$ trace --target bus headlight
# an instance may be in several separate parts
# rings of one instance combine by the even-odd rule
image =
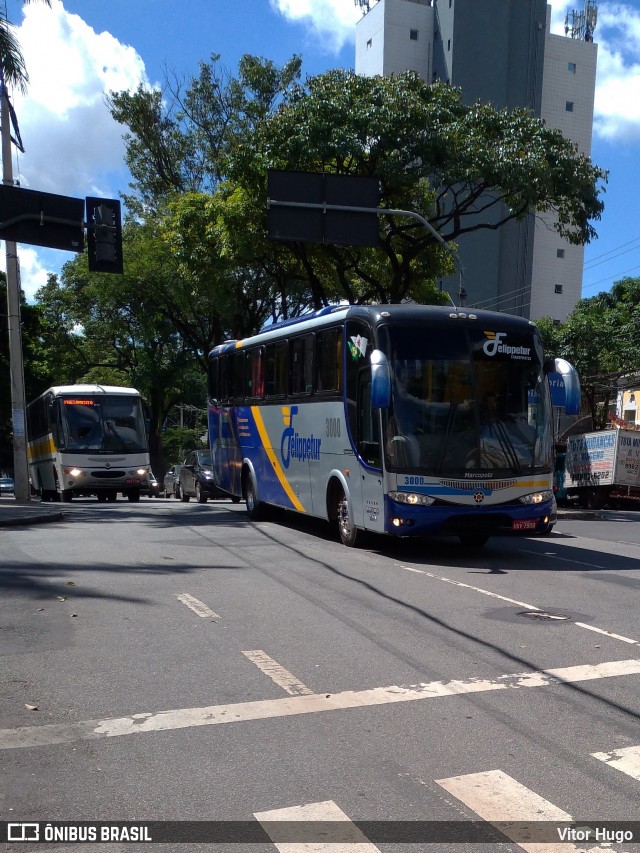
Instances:
[[[524,504],[530,505],[537,504],[551,500],[553,496],[553,492],[550,490],[544,490],[544,491],[528,494],[520,497],[519,500]]]
[[[148,471],[148,469],[144,468],[138,468],[136,472],[137,475],[142,477],[147,475]]]
[[[415,493],[395,491],[390,491],[388,495],[390,499],[398,503],[414,506],[430,506],[435,502],[435,498],[430,496]]]
[[[78,477],[82,475],[82,470],[74,467],[75,468],[63,468],[63,474],[74,477]]]

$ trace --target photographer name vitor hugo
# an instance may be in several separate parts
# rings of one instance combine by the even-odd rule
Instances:
[[[634,831],[627,829],[614,829],[606,826],[598,827],[583,826],[581,827],[558,827],[557,830],[560,842],[589,842],[593,841],[598,842],[621,843],[634,841]]]

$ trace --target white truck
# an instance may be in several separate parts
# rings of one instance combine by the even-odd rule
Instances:
[[[580,505],[598,509],[607,503],[622,504],[633,501],[640,507],[640,431],[615,428],[571,436],[567,440],[566,457],[557,477],[557,499],[576,499]]]

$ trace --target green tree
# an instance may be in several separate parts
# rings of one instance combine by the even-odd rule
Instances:
[[[524,111],[497,110],[488,104],[464,105],[458,91],[444,84],[427,85],[413,72],[389,77],[362,77],[346,71],[333,71],[299,82],[299,61],[295,58],[281,69],[254,57],[243,57],[237,79],[221,73],[215,55],[183,92],[176,85],[168,108],[159,93],[112,94],[112,112],[128,129],[128,162],[135,180],[132,202],[142,212],[165,205],[170,194],[195,191],[217,196],[224,204],[209,206],[210,223],[198,221],[198,228],[212,227],[223,239],[227,256],[244,273],[255,269],[271,278],[274,304],[288,312],[301,302],[315,308],[343,298],[350,302],[417,300],[440,301],[434,286],[435,277],[452,272],[451,257],[425,228],[407,217],[380,217],[380,248],[364,249],[296,243],[277,246],[267,240],[267,168],[379,177],[384,208],[413,210],[425,216],[444,241],[454,244],[461,235],[484,228],[495,229],[532,211],[555,211],[558,233],[575,243],[586,243],[596,234],[590,221],[599,219],[603,206],[598,193],[606,174],[577,152],[573,144]],[[187,242],[193,246],[203,231],[193,231]],[[291,285],[295,298],[282,299]]]
[[[64,265],[59,283],[54,277],[37,295],[46,321],[57,329],[61,341],[66,339],[68,351],[73,352],[73,372],[67,374],[65,381],[74,382],[84,381],[131,385],[141,390],[149,402],[151,418],[150,448],[153,468],[160,477],[164,472],[162,428],[168,412],[179,401],[202,405],[206,398],[205,373],[197,367],[193,352],[167,314],[161,296],[170,283],[175,284],[175,267],[161,242],[148,227],[130,223],[126,226],[124,238],[127,260],[123,276],[88,272],[86,256],[79,255]]]
[[[50,329],[39,306],[27,304],[22,293],[21,298],[21,322],[25,380],[25,394],[27,402],[39,395],[54,379],[59,353],[55,352],[51,344]],[[0,470],[13,470],[12,431],[8,334],[6,311],[0,313]],[[6,305],[6,274],[0,271],[0,304]]]
[[[566,358],[575,365],[580,375],[582,389],[592,417],[594,428],[604,428],[607,424],[608,403],[615,396],[618,378],[640,371],[640,278],[625,278],[615,283],[611,290],[579,301],[565,323],[556,326],[550,318],[544,318],[537,323],[548,351]]]

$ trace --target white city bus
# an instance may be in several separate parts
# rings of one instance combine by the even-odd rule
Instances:
[[[141,493],[149,490],[150,465],[144,400],[137,389],[104,385],[79,384],[51,387],[27,406],[28,455],[32,489],[45,500],[70,501],[73,496],[94,495],[101,501],[114,501],[121,492],[131,501],[138,501]]]
[[[245,497],[250,518],[258,518],[269,504],[336,522],[343,543],[354,546],[366,531],[401,536],[452,534],[468,545],[482,545],[492,535],[549,533],[556,518],[553,494],[553,422],[547,374],[558,371],[563,375],[568,413],[580,410],[580,386],[574,368],[562,359],[545,360],[539,335],[532,321],[499,313],[418,305],[336,306],[271,328],[248,339],[224,343],[211,351],[209,362],[209,430],[215,483],[229,494]]]

